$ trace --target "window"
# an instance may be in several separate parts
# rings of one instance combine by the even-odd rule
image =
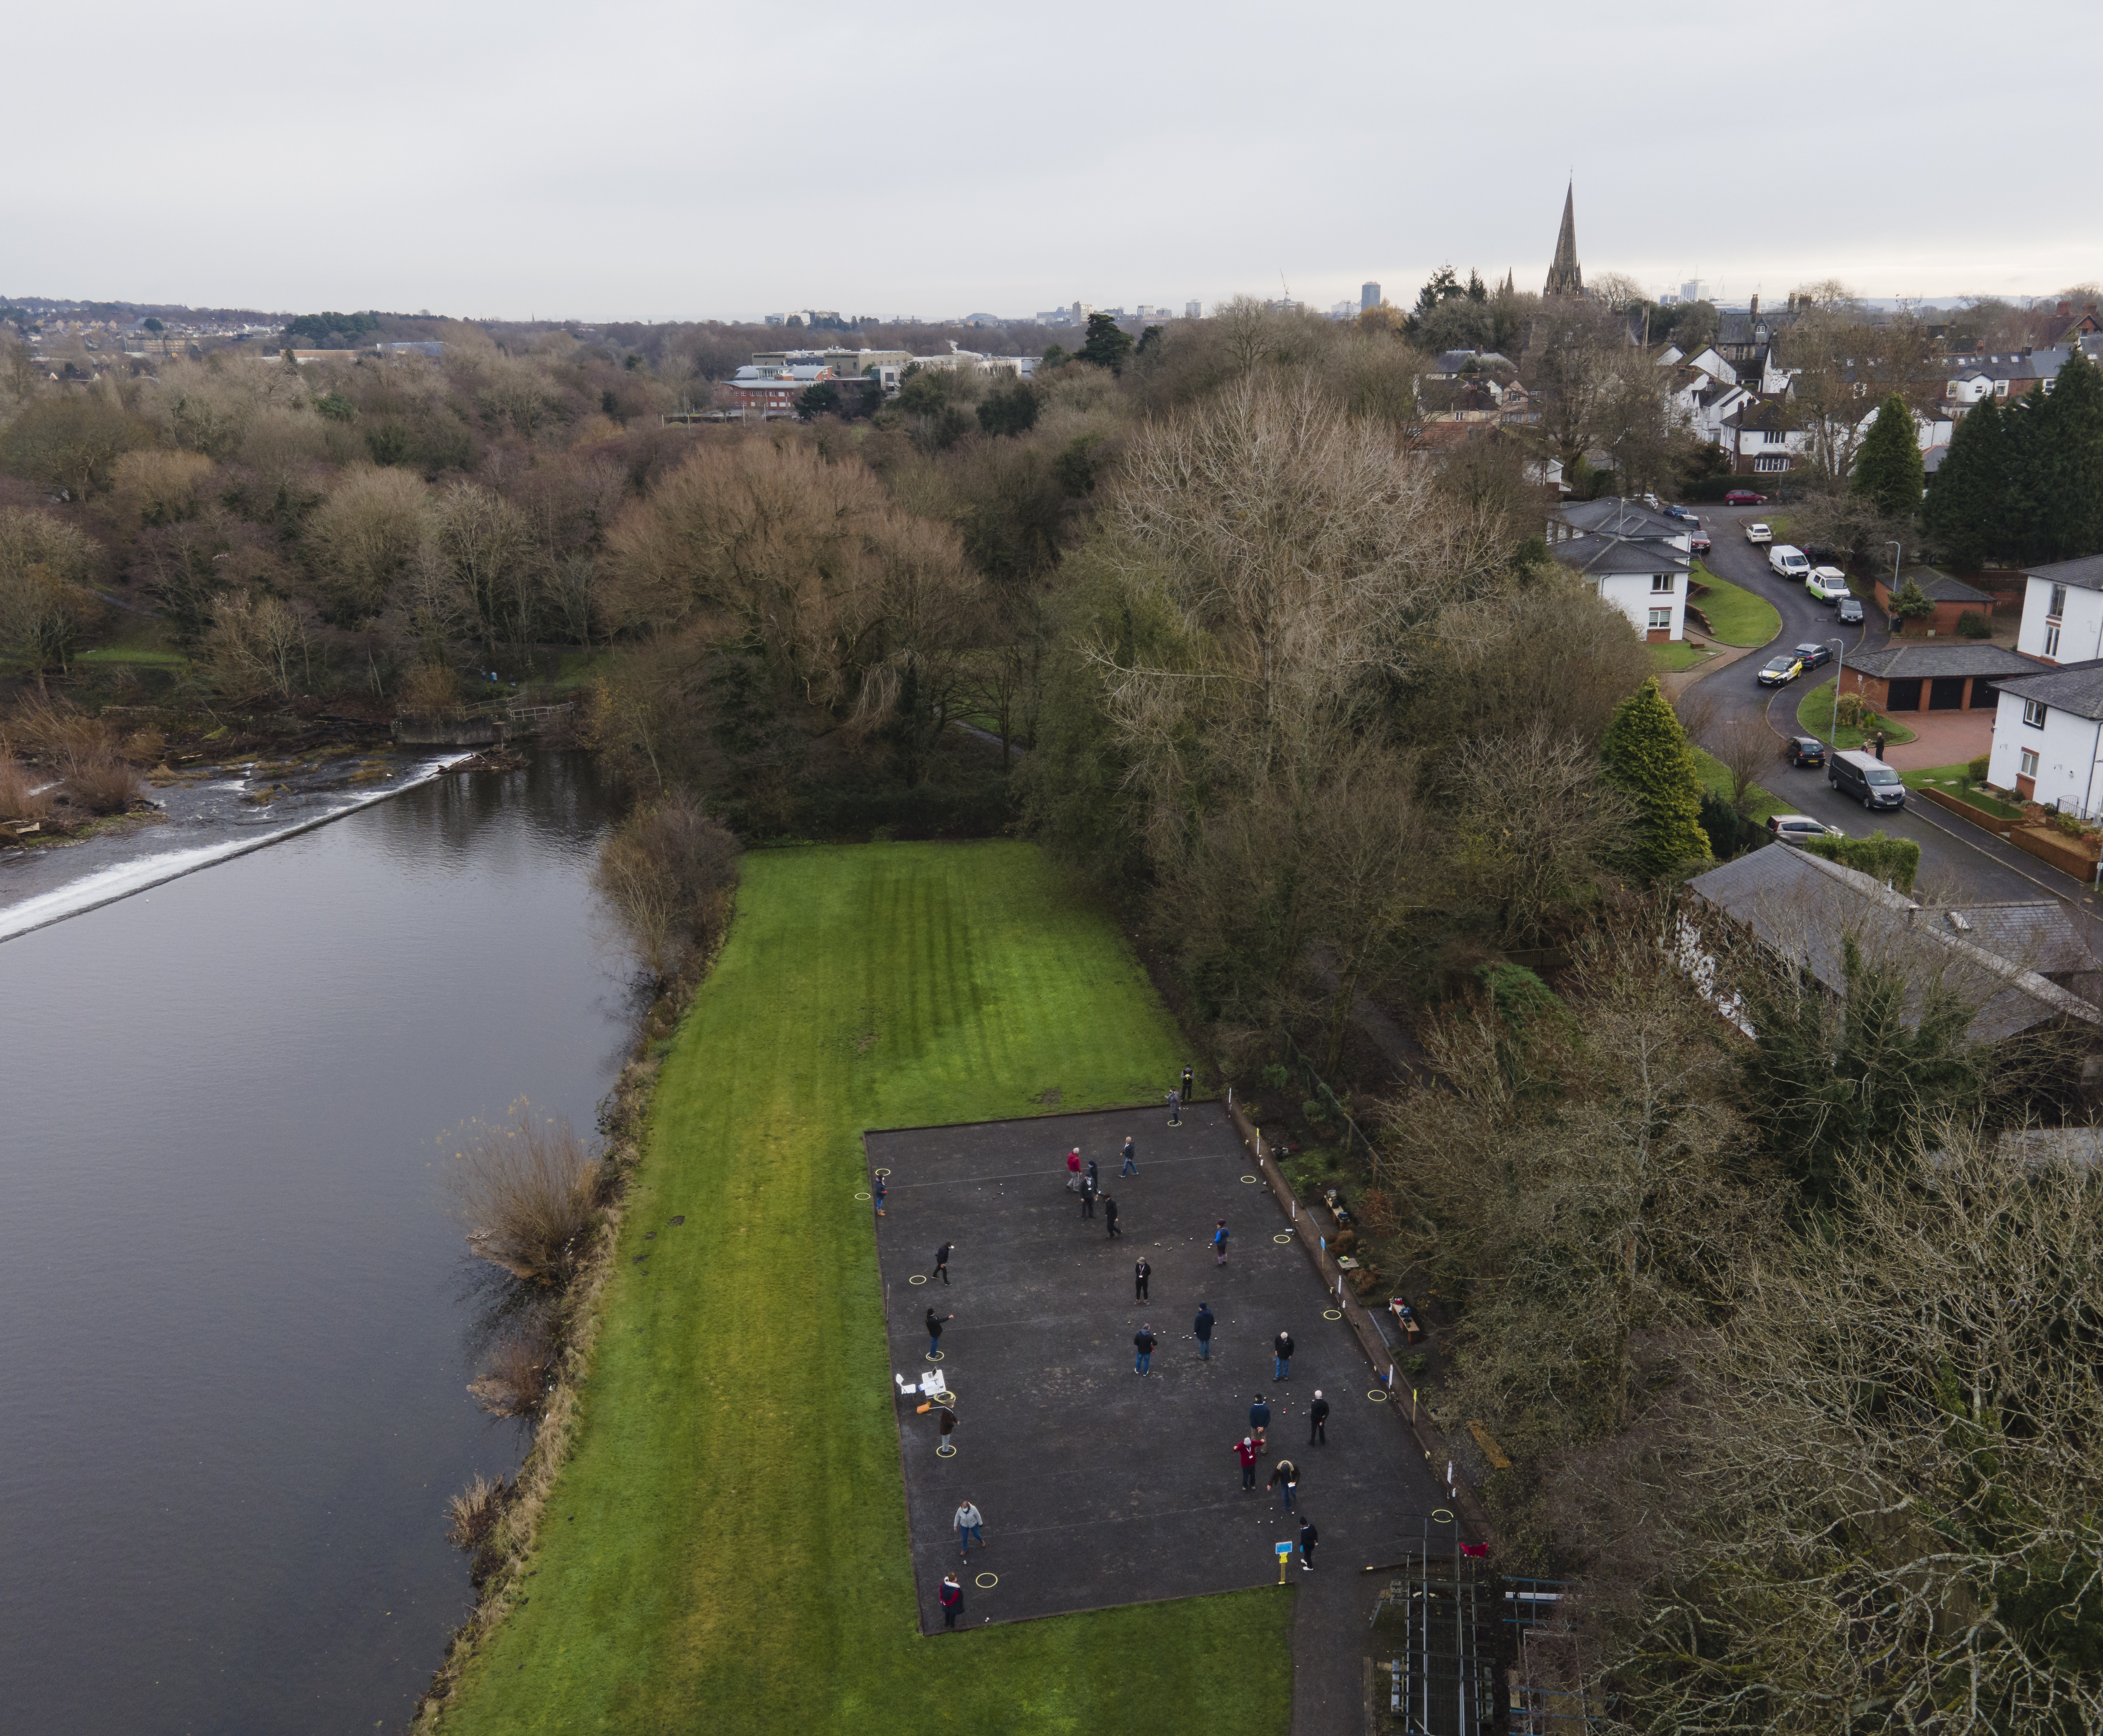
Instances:
[[[1954,399],[1959,396],[1960,390],[1959,381],[1951,380],[1946,384],[1945,396]]]
[[[1996,396],[2007,397],[2008,391],[2008,382],[2004,379],[1994,383],[1994,389]]]
[[[1669,608],[1653,608],[1648,611],[1648,626],[1653,629],[1670,629],[1672,624],[1672,610]]]
[[[1769,445],[1785,445],[1788,438],[1787,431],[1767,430],[1763,433],[1763,443]]]
[[[1670,593],[1675,590],[1675,575],[1670,573],[1653,574],[1652,587],[1653,593]]]
[[[2020,757],[2020,775],[2034,779],[2037,774],[2039,765],[2039,754],[2033,750],[2022,750]]]
[[[2023,722],[2027,727],[2043,728],[2047,708],[2043,702],[2034,699],[2025,699],[2023,705]]]
[[[1786,471],[1790,467],[1790,457],[1785,455],[1758,455],[1754,460],[1755,471],[1767,473]]]
[[[2059,648],[2061,629],[2060,624],[2052,622],[2047,624],[2043,654],[2047,658],[2056,658]]]
[[[2056,620],[2063,618],[2067,595],[2067,588],[2063,584],[2054,584],[2052,588],[2047,618]]]

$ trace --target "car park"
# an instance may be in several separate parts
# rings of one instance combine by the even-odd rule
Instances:
[[[1814,736],[1796,736],[1790,738],[1785,755],[1791,766],[1796,767],[1822,767],[1826,761],[1824,742]]]
[[[1807,593],[1815,600],[1823,602],[1837,603],[1851,597],[1846,575],[1840,569],[1830,566],[1820,566],[1813,568],[1804,583]]]
[[[1738,505],[1755,505],[1766,504],[1766,497],[1753,491],[1739,489],[1727,491],[1724,497],[1726,504]]]
[[[1759,685],[1765,686],[1779,686],[1794,681],[1802,671],[1802,664],[1794,655],[1778,655],[1767,662],[1757,673],[1756,679]]]
[[[1745,534],[1749,543],[1758,545],[1772,544],[1772,534],[1770,527],[1766,522],[1754,522],[1746,525]]]
[[[1859,751],[1836,753],[1828,761],[1828,782],[1836,791],[1859,800],[1865,809],[1903,809],[1906,793],[1900,773],[1873,754]]]
[[[1842,624],[1859,624],[1865,620],[1865,611],[1862,602],[1851,596],[1838,600],[1837,609],[1838,619]]]
[[[1794,648],[1792,655],[1804,669],[1807,670],[1817,668],[1833,660],[1833,653],[1830,647],[1823,644],[1807,642],[1799,644]]]
[[[1771,546],[1768,557],[1771,570],[1786,580],[1800,581],[1807,578],[1812,570],[1811,564],[1801,551],[1792,545],[1781,544]]]
[[[1785,841],[1800,841],[1806,839],[1825,836],[1842,837],[1845,835],[1839,828],[1825,824],[1810,816],[1799,815],[1776,815],[1769,816],[1767,825],[1771,834]]]

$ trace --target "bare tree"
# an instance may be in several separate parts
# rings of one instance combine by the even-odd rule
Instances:
[[[1755,779],[1772,769],[1779,758],[1780,744],[1763,714],[1739,713],[1714,729],[1705,744],[1730,775],[1732,782],[1731,805],[1741,814],[1748,813],[1748,793]]]

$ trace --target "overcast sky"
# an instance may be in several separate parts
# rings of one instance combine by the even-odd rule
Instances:
[[[1585,271],[1625,271],[1656,293],[1697,274],[1728,300],[1838,276],[1865,296],[2043,294],[2103,275],[2103,241],[2085,179],[2096,76],[2064,7],[1776,1],[1748,9],[1441,4],[966,5],[950,0],[756,4],[377,0],[358,7],[111,0],[90,11],[48,4],[11,16],[0,195],[0,292],[309,310],[323,308],[585,319],[740,317],[811,305],[878,316],[1029,313],[1078,299],[1106,307],[1281,292],[1323,307],[1376,278],[1400,303],[1443,261],[1540,288],[1572,171]]]

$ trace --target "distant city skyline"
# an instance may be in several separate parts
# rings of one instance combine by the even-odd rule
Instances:
[[[433,308],[469,318],[746,319],[811,300],[856,312],[1030,311],[1080,298],[1214,305],[1238,293],[1330,309],[1376,280],[1398,306],[1441,264],[1540,287],[1571,175],[1585,278],[1621,272],[1655,291],[1699,276],[1733,302],[1836,277],[1867,297],[2041,296],[2103,274],[2103,238],[2056,166],[2083,158],[2090,75],[2079,55],[2057,52],[2065,14],[2022,0],[1995,15],[1995,36],[2024,45],[2021,132],[1959,127],[1920,94],[1948,88],[1952,45],[1976,35],[1976,13],[1950,0],[1916,0],[1901,29],[1871,0],[1835,0],[1748,23],[1728,14],[1647,17],[1639,36],[1536,1],[1487,40],[1473,18],[1389,9],[1353,18],[1347,40],[1276,7],[1232,0],[1204,16],[1081,3],[1059,14],[966,12],[954,0],[811,1],[793,20],[713,0],[671,12],[640,0],[607,0],[586,22],[541,0],[425,7],[381,0],[349,32],[335,16],[225,0],[183,29],[140,0],[112,0],[96,15],[92,125],[84,124],[78,18],[46,7],[10,22],[16,63],[51,71],[10,89],[14,171],[0,185],[0,275],[10,292],[295,309]],[[1111,42],[1139,79],[1109,78],[1081,44]],[[738,74],[794,58],[792,104],[778,80]]]

